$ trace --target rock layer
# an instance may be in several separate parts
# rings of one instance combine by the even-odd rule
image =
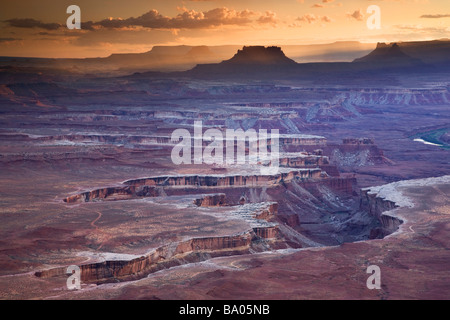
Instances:
[[[260,250],[257,243],[262,239],[269,239],[276,238],[278,234],[276,227],[271,227],[266,230],[265,228],[254,228],[245,233],[231,236],[214,237],[196,238],[182,241],[177,244],[171,244],[163,246],[146,255],[130,260],[110,260],[102,262],[80,265],[81,275],[81,281],[85,283],[103,283],[136,279],[141,278],[150,273],[163,269],[188,263],[203,261],[212,257],[244,254],[249,253],[249,249]],[[41,278],[47,278],[61,276],[66,274],[67,267],[61,267],[37,272],[34,275]]]
[[[382,238],[398,230],[399,226],[404,222],[402,220],[385,213],[399,207],[395,202],[384,199],[379,197],[375,194],[368,192],[371,190],[362,190],[361,193],[361,199],[360,206],[361,210],[365,210],[369,212],[373,216],[374,216],[381,222],[382,228],[373,231],[370,238]]]

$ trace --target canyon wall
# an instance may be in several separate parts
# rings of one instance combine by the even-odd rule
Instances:
[[[111,187],[101,188],[66,197],[62,200],[67,203],[87,202],[101,200],[121,200],[130,199],[138,197],[156,197],[161,195],[161,188],[148,186],[120,186],[118,187]]]
[[[321,181],[306,181],[300,184],[304,188],[316,195],[314,191],[316,186],[321,185],[328,187],[336,193],[341,194],[348,196],[354,195],[355,188],[356,184],[356,178],[345,177],[343,178],[333,178],[325,179]],[[318,193],[317,196],[321,196]]]
[[[273,226],[271,227],[257,227],[253,228],[253,231],[258,237],[266,239],[274,239],[278,238],[279,234],[279,230],[278,226]]]
[[[232,176],[222,175],[190,175],[168,176],[152,177],[125,181],[124,184],[131,186],[140,186],[144,185],[151,186],[182,186],[205,187],[217,187],[221,186],[225,187],[238,186],[268,186],[280,183],[281,181],[285,182],[294,179],[322,179],[321,175],[322,171],[318,168],[311,169],[300,169],[293,171],[280,173],[276,175],[236,175]]]
[[[254,242],[263,239],[270,239],[278,237],[278,229],[275,227],[271,227],[267,230],[264,228],[258,228],[252,229],[245,233],[230,236],[195,238],[180,242],[176,245],[171,244],[163,246],[144,256],[129,260],[112,260],[101,262],[88,264],[80,266],[81,274],[81,281],[84,283],[103,283],[136,279],[142,278],[148,274],[162,269],[189,263],[202,261],[214,257],[248,253]],[[35,276],[42,278],[65,276],[67,267],[59,267],[51,269],[36,272]]]
[[[315,155],[299,155],[301,156],[293,157],[280,157],[279,161],[279,165],[282,167],[303,168],[316,168],[323,165],[328,165],[329,161],[328,157],[326,157]]]
[[[245,184],[233,185],[233,188],[226,188],[226,199],[218,197],[205,196],[204,200],[200,199],[195,200],[195,204],[201,206],[213,206],[229,204],[238,204],[242,196],[248,189],[253,190],[257,190],[267,187],[275,187],[288,184],[292,181],[299,183],[306,188],[320,184],[330,187],[334,191],[348,195],[352,195],[356,179],[352,178],[329,177],[325,172],[326,177],[323,176],[322,170],[314,169],[314,176],[320,174],[321,179],[309,179],[309,171],[300,171],[299,174],[291,173],[282,174],[278,176],[278,180],[272,180],[267,185],[263,183],[249,186]],[[97,189],[66,197],[62,200],[67,203],[71,203],[88,202],[100,200],[106,201],[111,200],[121,200],[145,197],[152,197],[178,195],[198,194],[199,190],[195,184],[196,176],[182,182],[195,183],[192,185],[185,185],[186,188],[173,188],[170,186],[156,186],[154,178],[148,178],[129,181],[130,185],[119,187],[110,187]],[[227,186],[219,185],[216,183],[212,183],[207,192],[221,194]],[[166,178],[157,178],[156,181],[166,181]],[[208,181],[208,178],[204,177],[204,182]],[[145,183],[150,183],[153,185],[145,185]],[[330,170],[336,170],[332,166]],[[269,176],[262,176],[262,179]],[[233,181],[229,178],[228,182]]]
[[[205,195],[201,198],[197,199],[194,200],[194,204],[200,207],[206,207],[225,206],[226,204],[226,195],[224,194],[215,194],[211,195]]]
[[[382,238],[396,231],[403,222],[402,220],[395,217],[389,215],[384,213],[399,207],[393,202],[379,197],[378,198],[377,194],[372,194],[368,192],[371,190],[361,190],[360,208],[361,210],[368,211],[371,215],[376,217],[380,222],[383,227],[379,230],[374,230],[370,238]]]

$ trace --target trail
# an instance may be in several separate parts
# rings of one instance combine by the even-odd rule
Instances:
[[[98,217],[91,222],[90,225],[94,228],[96,233],[104,234],[104,232],[96,225],[94,224],[102,217],[102,213],[100,211],[96,211],[98,215]],[[98,250],[100,250],[103,246],[105,241],[103,240],[100,245],[97,249]],[[98,238],[102,239],[105,237],[100,237]]]
[[[97,211],[98,215],[98,217],[94,220],[92,221],[90,225],[96,229],[97,232],[99,229],[99,227],[94,224],[102,217],[102,213],[99,211]]]

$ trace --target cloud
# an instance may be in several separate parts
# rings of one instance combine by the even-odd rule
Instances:
[[[419,17],[422,18],[429,18],[433,19],[442,18],[446,18],[450,17],[450,14],[426,14]]]
[[[311,6],[313,8],[324,8],[328,6],[324,4],[326,4],[330,4],[336,0],[322,0],[322,2],[323,4],[319,3],[316,3]],[[338,3],[337,6],[342,6],[342,4],[340,3]]]
[[[310,24],[317,22],[328,22],[326,23],[332,22],[332,19],[330,17],[326,16],[317,16],[313,14],[306,14],[301,17],[299,17],[295,20],[298,21],[307,22]]]
[[[356,10],[352,13],[347,13],[347,17],[355,19],[359,21],[362,21],[364,17],[364,14],[363,14],[361,9],[357,10]]]
[[[30,18],[22,19],[14,18],[16,19],[11,19],[4,21],[10,25],[8,26],[19,28],[41,28],[47,30],[56,30],[62,27],[62,25],[57,23],[44,23],[38,20],[32,19]]]
[[[237,11],[223,7],[203,12],[181,8],[182,12],[174,17],[168,17],[161,14],[154,9],[138,17],[133,17],[125,19],[115,18],[106,19],[96,22],[89,22],[82,24],[82,28],[94,29],[99,27],[108,28],[121,28],[140,27],[154,29],[202,29],[227,25],[231,25],[242,26],[251,23],[253,18],[258,14],[250,10]],[[275,18],[274,14],[266,12],[265,15],[261,15],[255,19],[260,23],[273,23]]]
[[[77,32],[75,33],[68,31],[70,30],[65,29],[61,29],[62,32],[50,32],[44,31],[46,32],[39,32],[35,34],[41,36],[56,37],[79,37],[80,35],[81,34]]]
[[[293,23],[288,24],[288,27],[292,28],[296,28],[301,27],[303,26],[301,24],[297,22],[293,22]]]
[[[258,23],[263,24],[270,24],[275,25],[277,22],[276,13],[271,11],[266,11],[264,16],[260,16],[257,20]]]
[[[0,43],[4,42],[19,41],[23,39],[18,38],[0,38]]]
[[[228,25],[241,26],[247,25],[255,21],[260,24],[276,24],[276,14],[271,11],[267,11],[263,14],[248,10],[237,11],[223,7],[204,11],[189,10],[185,8],[179,8],[182,12],[173,17],[163,15],[154,9],[147,12],[137,17],[132,17],[124,19],[120,18],[109,18],[98,21],[92,21],[82,22],[81,26],[83,30],[114,29],[144,28],[153,29],[204,29]],[[57,23],[46,23],[33,19],[11,19],[6,21],[11,27],[26,28],[41,28],[47,30],[56,30],[64,26]]]

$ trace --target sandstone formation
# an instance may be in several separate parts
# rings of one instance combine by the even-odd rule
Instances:
[[[279,183],[282,181],[316,179],[322,178],[320,169],[316,168],[314,169],[298,169],[294,171],[283,172],[275,175],[238,175],[234,176],[222,175],[210,175],[206,176],[198,175],[176,176],[172,176],[152,177],[125,181],[124,184],[131,186],[140,186],[144,185],[151,186],[169,186],[173,187],[178,186],[211,187],[254,186],[263,185],[268,186]]]
[[[80,265],[81,273],[81,281],[88,283],[95,283],[114,282],[118,280],[126,280],[139,278],[158,270],[183,264],[189,262],[196,262],[201,261],[212,256],[246,253],[250,247],[254,233],[250,232],[246,234],[226,237],[217,237],[192,239],[173,245],[169,245],[161,247],[152,252],[147,255],[131,260],[114,260],[84,265]],[[37,277],[44,278],[59,276],[65,274],[66,267],[35,272]]]
[[[374,230],[371,236],[373,238],[382,238],[398,230],[398,228],[403,222],[402,220],[396,217],[391,216],[385,213],[399,207],[393,202],[379,197],[375,194],[370,194],[368,190],[362,191],[361,204],[361,209],[366,210],[372,215],[376,217],[381,223],[382,227],[381,229]]]
[[[256,223],[254,227],[244,233],[230,236],[207,237],[201,238],[194,238],[162,246],[143,256],[128,260],[107,260],[102,262],[80,265],[81,280],[86,283],[102,283],[138,279],[158,270],[188,263],[197,262],[219,256],[236,255],[247,253],[251,250],[258,251],[266,249],[272,246],[279,247],[276,240],[280,237],[278,226],[275,224],[267,224],[267,226]],[[258,211],[250,213],[251,219],[269,219],[275,215],[277,211],[277,203],[269,203],[265,206],[257,206]],[[36,272],[35,276],[42,278],[58,277],[65,274],[67,267],[60,267]],[[224,200],[224,194],[210,197],[206,199],[220,199]],[[261,242],[265,242],[262,248]]]

